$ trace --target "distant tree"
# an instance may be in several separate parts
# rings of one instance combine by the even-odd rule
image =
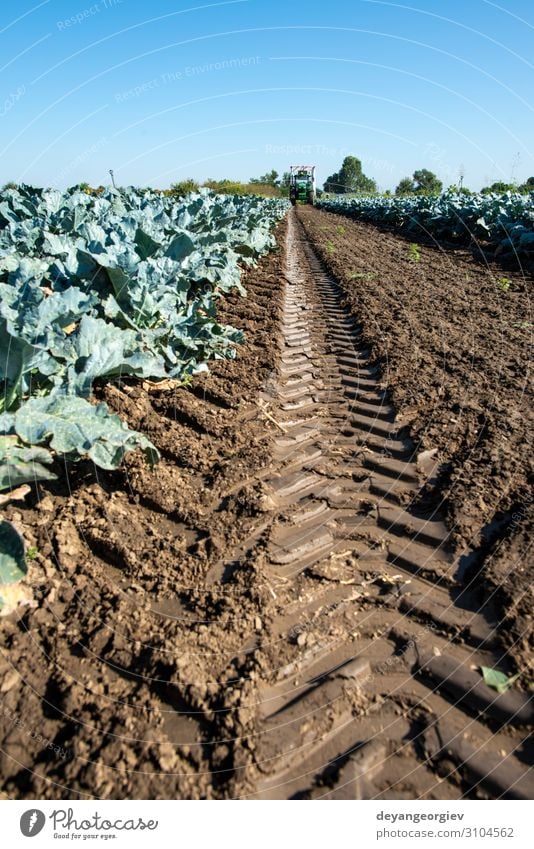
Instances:
[[[427,169],[420,169],[413,172],[413,178],[404,177],[397,186],[395,192],[396,195],[407,195],[411,194],[422,195],[433,195],[440,194],[443,187],[442,183],[435,174]]]
[[[497,181],[488,186],[483,187],[481,190],[482,195],[491,193],[502,194],[506,192],[517,192],[525,194],[534,191],[534,177],[529,177],[525,182],[519,185],[512,183],[507,183],[503,181]]]
[[[226,179],[216,180],[212,178],[209,178],[202,183],[202,186],[220,194],[243,194],[246,185],[236,180]]]
[[[414,171],[413,178],[415,185],[415,193],[418,194],[433,195],[440,194],[443,188],[443,184],[437,177],[435,174],[427,169],[422,169]]]
[[[279,182],[279,186],[282,196],[289,196],[290,178],[290,172],[284,172]]]
[[[169,194],[178,197],[184,196],[186,194],[192,192],[197,192],[199,188],[199,183],[193,179],[190,178],[185,180],[171,184]]]
[[[377,192],[377,185],[375,180],[363,174],[361,174],[357,181],[354,191],[364,193],[373,193]]]
[[[534,192],[534,177],[529,177],[525,182],[518,187],[518,192],[525,193]]]
[[[202,187],[207,188],[219,194],[242,195],[259,195],[267,197],[280,197],[281,193],[279,187],[270,183],[262,183],[258,181],[253,183],[243,183],[239,181],[228,179],[217,180],[210,178],[202,182]]]
[[[506,183],[502,181],[496,181],[490,185],[482,188],[480,193],[485,194],[494,193],[501,194],[510,191],[517,191],[517,186],[512,183]]]
[[[274,186],[278,185],[278,179],[279,175],[276,170],[272,169],[271,171],[257,178],[250,178],[250,184],[265,184]]]
[[[338,193],[376,192],[377,188],[374,180],[368,177],[363,173],[361,160],[354,156],[347,156],[343,161],[340,171],[331,175],[324,183],[324,191]]]
[[[323,187],[324,191],[328,193],[341,193],[345,190],[340,181],[340,177],[339,173],[334,173],[329,177],[325,180]]]
[[[472,195],[473,193],[469,188],[461,186],[457,184],[451,184],[446,191],[452,193],[468,196]]]
[[[358,191],[357,190],[358,183],[362,176],[362,167],[361,160],[354,156],[348,156],[344,158],[339,174],[340,181],[344,188],[345,193]]]
[[[415,186],[413,181],[410,177],[405,177],[400,181],[395,190],[395,195],[399,196],[406,195],[415,194]]]

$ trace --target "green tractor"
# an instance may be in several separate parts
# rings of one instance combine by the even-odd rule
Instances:
[[[296,165],[290,167],[289,199],[294,206],[298,203],[310,204],[314,205],[316,200],[315,165]]]

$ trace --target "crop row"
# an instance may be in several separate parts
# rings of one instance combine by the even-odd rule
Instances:
[[[86,456],[103,469],[115,469],[129,449],[141,448],[151,464],[159,458],[157,450],[144,435],[133,431],[104,405],[90,402],[94,381],[126,377],[182,380],[206,368],[210,358],[232,358],[242,333],[217,321],[217,298],[235,288],[245,295],[240,279],[240,264],[250,264],[274,246],[273,226],[286,213],[287,201],[254,197],[221,196],[202,190],[178,201],[155,192],[139,192],[132,188],[91,196],[75,187],[65,192],[21,187],[0,194],[0,378],[4,387],[0,402],[0,491],[30,482],[54,478],[51,468],[55,457],[70,461]],[[21,542],[9,522],[0,523],[0,584],[18,580],[22,566]]]
[[[324,209],[382,226],[390,226],[412,235],[424,233],[437,239],[461,243],[468,243],[474,240],[501,253],[525,253],[534,252],[534,192],[526,195],[512,193],[481,195],[470,195],[448,192],[438,196],[419,196],[397,197],[367,196],[348,198],[341,196],[319,201],[317,205]]]

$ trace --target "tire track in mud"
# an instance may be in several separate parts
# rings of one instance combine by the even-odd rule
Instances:
[[[532,797],[534,788],[526,763],[525,726],[532,722],[531,703],[519,692],[498,694],[483,683],[477,666],[502,663],[491,609],[478,609],[475,592],[457,581],[458,566],[447,548],[447,530],[434,500],[426,496],[440,460],[429,452],[415,455],[362,345],[357,321],[341,306],[340,290],[321,265],[293,212],[289,218],[286,252],[286,285],[278,385],[262,399],[263,408],[277,428],[273,459],[276,472],[263,478],[272,519],[262,537],[265,576],[274,600],[259,638],[251,639],[241,674],[255,683],[239,706],[246,718],[239,732],[249,754],[232,783],[231,795],[251,798],[387,798]],[[242,562],[257,543],[252,539],[235,559]]]
[[[249,299],[228,297],[224,317],[248,331],[247,343],[235,360],[213,365],[212,373],[187,390],[146,393],[138,386],[106,387],[105,400],[135,428],[150,433],[165,457],[156,475],[134,456],[126,460],[126,471],[94,482],[86,469],[70,493],[49,488],[26,513],[41,552],[33,571],[39,607],[3,623],[1,677],[6,737],[0,765],[7,794],[19,798],[60,798],[75,795],[103,798],[443,798],[534,795],[527,773],[526,726],[532,715],[519,692],[498,695],[480,682],[479,664],[504,668],[489,606],[479,611],[476,589],[461,585],[432,484],[439,457],[415,452],[368,356],[357,321],[342,306],[341,290],[325,272],[292,211],[286,240],[284,304],[281,312],[281,252],[275,250],[248,276]],[[65,761],[42,752],[37,742],[28,745],[28,727],[37,727],[69,754]],[[19,729],[10,717],[32,718]]]

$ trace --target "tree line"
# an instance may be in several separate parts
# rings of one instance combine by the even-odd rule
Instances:
[[[348,156],[344,158],[340,171],[328,177],[324,183],[324,191],[328,193],[342,194],[347,193],[377,193],[377,186],[374,180],[363,173],[361,160],[354,156]],[[443,184],[436,174],[428,169],[422,168],[414,171],[412,177],[403,177],[396,187],[394,192],[395,196],[412,195],[439,195],[443,190]],[[503,193],[507,191],[526,193],[534,191],[534,177],[529,177],[524,183],[518,184],[499,181],[481,189],[481,193]],[[466,194],[472,193],[467,187],[452,187]]]
[[[210,188],[221,193],[263,194],[269,196],[287,196],[289,192],[290,173],[285,171],[281,176],[275,169],[257,177],[251,177],[248,184],[229,179],[207,179],[202,183],[189,179],[171,185],[171,193],[181,195],[191,191],[197,191],[201,187]],[[323,186],[324,192],[333,194],[378,193],[376,181],[364,174],[361,160],[355,156],[345,156],[340,169],[325,179]],[[425,168],[414,170],[412,177],[403,177],[394,189],[395,196],[420,195],[439,195],[444,189],[443,183],[434,172]],[[534,191],[534,177],[529,177],[526,181],[520,184],[498,181],[482,188],[481,193],[503,193],[508,191],[526,193]],[[468,187],[452,186],[463,194],[473,194]],[[394,193],[388,190],[384,194],[389,195]]]
[[[341,169],[327,178],[324,184],[324,191],[328,193],[342,194],[357,193],[377,193],[377,182],[363,173],[361,160],[354,156],[348,156],[344,158]],[[406,177],[401,180],[394,191],[396,195],[426,194],[430,195],[439,194],[443,188],[442,183],[435,174],[427,169],[423,168],[415,171],[412,178]]]
[[[218,179],[209,178],[202,182],[189,178],[172,184],[166,193],[179,197],[203,187],[225,194],[257,194],[274,197],[289,196],[290,172],[285,172],[281,175],[273,169],[257,177],[251,177],[248,183],[229,179]],[[339,170],[331,175],[324,181],[323,188],[324,192],[333,194],[378,193],[376,181],[364,174],[361,161],[358,157],[350,155],[345,157]],[[403,177],[394,190],[395,196],[412,195],[439,195],[443,190],[443,184],[436,174],[424,167],[414,171],[412,177]],[[481,193],[503,193],[508,191],[524,193],[534,192],[534,175],[521,184],[497,181],[481,189]],[[92,193],[103,191],[104,187],[93,189],[86,183],[82,183],[79,187]],[[452,187],[465,194],[473,194],[468,188],[457,186]],[[3,190],[16,187],[16,183],[12,182],[4,184]],[[384,194],[391,195],[389,190]]]

